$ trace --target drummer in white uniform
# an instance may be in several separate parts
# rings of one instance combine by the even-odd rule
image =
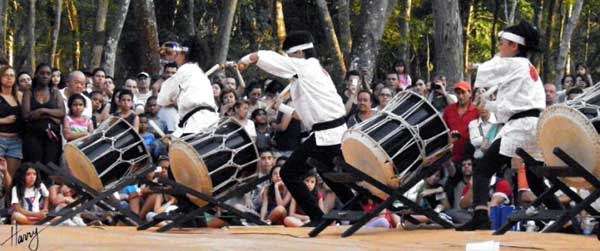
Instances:
[[[527,22],[522,22],[517,25],[509,27],[499,33],[498,54],[492,59],[479,65],[475,83],[475,87],[497,89],[496,101],[485,101],[485,97],[481,100],[490,111],[495,113],[498,122],[504,124],[496,139],[491,145],[478,165],[474,170],[473,183],[473,204],[475,208],[473,219],[456,230],[469,231],[480,229],[490,229],[490,222],[487,205],[489,198],[489,192],[488,188],[491,177],[505,165],[510,165],[512,157],[517,157],[516,152],[517,148],[522,148],[538,161],[542,161],[541,152],[536,143],[536,128],[539,115],[545,108],[545,94],[543,83],[536,70],[527,57],[529,52],[536,52],[539,42],[539,32]],[[538,195],[546,189],[541,178],[527,172],[527,177],[532,191]],[[550,208],[561,207],[557,200],[551,199],[543,202]]]
[[[176,104],[178,109],[180,120],[178,127],[173,134],[176,138],[186,134],[194,134],[206,129],[215,124],[219,118],[215,101],[213,95],[211,83],[198,64],[202,56],[200,53],[200,47],[197,43],[196,39],[192,38],[180,45],[175,42],[166,42],[161,48],[161,56],[169,61],[174,61],[179,67],[176,74],[163,82],[157,100],[158,105],[165,106]]]
[[[342,136],[347,129],[344,118],[346,114],[344,105],[329,75],[316,58],[316,54],[310,33],[301,31],[289,34],[283,44],[283,49],[287,55],[282,55],[273,51],[260,51],[248,55],[240,60],[240,64],[247,64],[256,63],[258,67],[267,72],[279,77],[291,80],[290,94],[295,106],[295,111],[290,107],[276,103],[273,108],[287,114],[294,113],[300,117],[305,128],[311,128],[311,134],[303,143],[296,148],[281,170],[281,178],[295,200],[312,221],[306,226],[315,226],[321,221],[323,214],[317,203],[317,199],[308,189],[303,180],[311,168],[305,161],[310,157],[318,160],[328,167],[333,167],[333,158],[339,155]],[[333,182],[323,177],[328,185],[344,203],[354,197],[350,189],[345,185]]]

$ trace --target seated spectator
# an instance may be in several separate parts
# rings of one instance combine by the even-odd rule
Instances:
[[[161,193],[155,193],[148,196],[142,209],[140,216],[144,218],[148,221],[152,221],[157,214],[163,213],[167,213],[177,209],[177,201],[176,197],[167,194]],[[155,175],[159,175],[164,178],[168,178],[168,171],[170,167],[168,158],[160,158],[159,165],[155,171]],[[166,222],[161,222],[159,226],[168,223]]]
[[[13,179],[14,185],[12,189],[11,204],[13,208],[12,220],[21,225],[32,225],[46,218],[48,211],[49,201],[48,199],[49,193],[46,187],[43,183],[38,171],[32,164],[24,163],[17,170]]]
[[[0,224],[4,223],[3,218],[10,216],[9,210],[5,207],[5,199],[9,197],[7,195],[11,189],[12,185],[12,177],[9,170],[7,160],[4,158],[0,157]]]
[[[362,90],[358,92],[357,100],[358,108],[358,112],[353,114],[348,118],[347,123],[348,127],[352,127],[352,126],[368,119],[372,117],[375,113],[372,108],[372,97],[371,93],[367,90]]]
[[[450,202],[444,190],[443,184],[441,184],[442,176],[442,172],[438,170],[418,183],[412,188],[408,191],[406,196],[412,200],[413,200],[422,207],[427,208],[433,209],[435,212],[439,213],[451,208]],[[422,215],[411,215],[421,223],[429,223],[430,219],[426,216]]]
[[[557,94],[558,102],[561,103],[565,102],[567,98],[566,91],[574,87],[575,87],[575,81],[573,76],[571,75],[564,75],[561,81],[562,90],[558,91]]]
[[[395,228],[400,226],[401,220],[399,216],[391,212],[387,209],[384,209],[379,215],[371,219],[365,226],[369,227],[390,228]],[[367,199],[363,200],[362,207],[365,213],[370,213],[379,205],[372,200],[374,199]]]
[[[147,116],[144,114],[140,114],[139,116],[138,114],[139,122],[139,129],[138,133],[142,138],[144,142],[144,144],[151,154],[153,159],[156,159],[162,153],[158,152],[159,148],[158,143],[159,142],[153,133],[149,131],[149,125]]]
[[[296,201],[292,198],[289,208],[289,216],[285,217],[284,222],[285,227],[299,227],[309,222],[310,222],[310,218],[304,213],[300,207],[297,207]],[[318,204],[320,209],[323,210],[324,206],[323,205],[323,196],[318,190],[316,186],[317,179],[316,177],[316,173],[310,172],[304,179],[304,181],[307,186],[309,190],[313,195],[316,200],[317,198]]]
[[[159,128],[161,130],[165,133],[168,131],[167,124],[164,120],[161,119],[158,115],[161,109],[161,108],[157,103],[157,96],[152,96],[148,98],[148,99],[145,106],[145,115],[148,119],[149,121],[153,121]],[[148,130],[153,133],[154,133],[156,137],[157,137],[161,136],[157,134],[151,126]]]
[[[76,201],[75,192],[71,188],[66,185],[53,185],[50,189],[50,200],[55,211],[58,212],[65,207],[72,203]],[[68,226],[86,226],[82,218],[78,214],[70,219],[62,222],[61,225]]]
[[[272,225],[277,225],[282,224],[284,219],[287,215],[287,208],[291,200],[291,194],[287,190],[285,186],[280,177],[279,172],[281,168],[279,165],[271,169],[271,179],[269,185],[264,187],[262,195],[261,218],[264,221]]]
[[[94,130],[93,123],[91,119],[83,115],[83,111],[85,108],[86,104],[85,100],[81,94],[74,94],[70,96],[68,101],[69,111],[67,116],[65,116],[63,124],[63,132],[64,136],[67,141],[72,141],[86,136]]]

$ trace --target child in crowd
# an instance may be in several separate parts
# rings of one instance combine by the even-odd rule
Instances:
[[[86,104],[84,97],[80,94],[73,94],[68,98],[69,114],[64,118],[63,125],[63,133],[66,140],[69,141],[75,140],[79,138],[84,137],[94,130],[93,124],[91,119],[84,116],[82,114],[85,108]]]
[[[310,220],[309,216],[305,215],[301,208],[298,207],[296,201],[292,199],[290,204],[289,211],[289,216],[284,219],[284,225],[287,227],[299,227],[311,221]],[[312,172],[308,172],[310,173],[305,177],[304,182],[307,186],[309,191],[317,198],[319,207],[322,211],[324,207],[323,202],[323,196],[318,190],[316,186],[317,180],[316,173]]]
[[[282,224],[284,219],[287,215],[287,211],[286,208],[289,204],[291,200],[291,194],[287,190],[279,175],[281,167],[277,166],[271,169],[271,181],[269,185],[263,189],[261,213],[261,219],[273,225]]]
[[[124,89],[120,91],[118,98],[119,109],[114,115],[122,118],[132,125],[132,126],[137,133],[139,130],[139,117],[135,113],[132,108],[133,100],[133,94],[130,90]]]
[[[106,105],[106,101],[104,96],[101,92],[97,91],[93,91],[90,95],[90,96],[92,103],[92,110],[93,114],[92,119],[91,117],[95,129],[96,128],[97,128],[99,124],[100,124],[109,117],[109,107],[110,106]]]
[[[156,151],[158,148],[157,146],[158,142],[154,134],[149,131],[149,120],[146,114],[140,114],[139,116],[138,114],[139,122],[139,134],[142,138],[144,142],[145,145],[151,154],[154,160],[158,156]]]
[[[25,163],[20,166],[15,173],[14,181],[14,185],[12,189],[12,198],[11,203],[13,207],[14,211],[12,215],[12,221],[22,225],[32,225],[42,220],[47,216],[49,201],[48,199],[49,193],[46,187],[42,182],[38,170],[31,163]]]

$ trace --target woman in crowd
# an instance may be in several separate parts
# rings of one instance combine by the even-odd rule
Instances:
[[[0,67],[0,86],[1,90],[0,95],[0,157],[5,158],[8,166],[9,173],[12,177],[20,164],[23,157],[22,148],[22,140],[19,135],[23,127],[23,122],[21,112],[22,93],[18,91],[17,86],[15,83],[15,72],[13,68],[9,66]]]

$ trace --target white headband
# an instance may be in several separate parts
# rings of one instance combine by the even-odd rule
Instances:
[[[314,48],[314,47],[313,43],[306,43],[304,44],[303,44],[295,46],[292,47],[287,50],[286,49],[286,53],[292,53],[303,50],[307,49]]]
[[[525,38],[516,34],[510,32],[504,31],[502,31],[498,33],[498,35],[499,37],[522,45],[526,45]]]

